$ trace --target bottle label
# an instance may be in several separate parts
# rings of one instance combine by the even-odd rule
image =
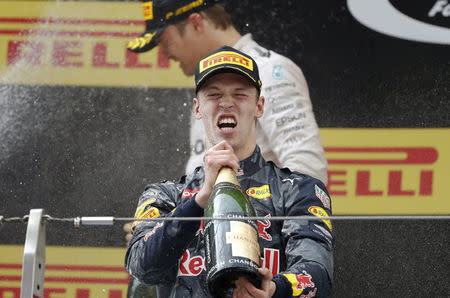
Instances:
[[[256,224],[250,222],[246,220],[237,220],[243,216],[227,214],[227,217],[231,217],[236,220],[226,221],[210,221],[205,224],[205,257],[207,273],[207,279],[209,280],[211,276],[215,276],[218,272],[235,268],[241,270],[237,268],[246,268],[255,272],[261,263],[258,235]]]
[[[258,241],[257,232],[252,226],[246,223],[238,221],[230,221],[230,231],[226,233],[226,243],[231,245],[231,252],[233,257],[242,257],[247,258],[258,264],[260,259],[259,252],[259,245]]]

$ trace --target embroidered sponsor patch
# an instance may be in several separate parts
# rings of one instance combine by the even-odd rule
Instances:
[[[194,197],[192,196],[200,191],[200,189],[188,190],[190,189],[185,189],[182,194],[182,198],[184,199],[185,198],[189,198]]]
[[[330,209],[330,201],[331,201],[329,197],[324,190],[322,190],[319,186],[315,185],[315,192],[316,196],[317,196],[324,206],[325,208]]]
[[[328,213],[322,208],[317,206],[312,206],[308,208],[308,212],[309,212],[315,216],[320,217],[318,218],[325,217],[329,217]],[[324,219],[322,220],[331,231],[332,229],[332,225],[330,220],[328,219]]]
[[[138,218],[155,218],[160,216],[160,212],[159,211],[156,207],[152,207],[142,213]],[[132,224],[132,229],[133,229],[139,224],[143,222],[144,221],[134,221]]]
[[[330,240],[332,237],[332,236],[330,232],[323,227],[316,224],[314,224],[315,227],[321,231],[324,235],[325,236],[329,238]]]
[[[287,274],[283,274],[288,280],[291,284],[292,288],[292,296],[297,296],[301,295],[304,290],[308,288],[312,288],[311,289],[315,288],[315,284],[312,280],[312,276],[305,271],[301,271],[303,272],[300,274],[295,274],[289,273]]]
[[[289,178],[284,178],[286,179],[282,179],[283,184],[284,183],[289,182],[292,184],[290,185],[294,185],[294,182],[295,180],[300,181],[303,179],[299,178],[291,178],[293,179]]]
[[[273,68],[272,74],[273,78],[278,80],[282,79],[283,75],[282,69],[283,69],[281,65],[275,65]]]
[[[146,211],[146,207],[151,204],[155,202],[156,200],[156,198],[150,198],[146,200],[141,204],[139,205],[135,213],[134,217],[137,218],[141,218],[145,217],[143,215]]]
[[[151,231],[147,232],[144,236],[144,242],[146,242],[150,236],[154,234],[159,228],[163,226],[163,224],[164,223],[160,222],[156,224]]]
[[[259,187],[252,187],[246,190],[247,195],[257,199],[262,199],[267,198],[272,196],[271,192],[270,191],[269,185],[263,185]]]
[[[202,255],[192,256],[189,250],[186,250],[183,255],[180,259],[178,265],[178,272],[177,276],[198,276],[204,270],[206,270],[205,265],[205,259]],[[280,253],[279,249],[269,248],[264,248],[263,253],[261,257],[261,267],[265,267],[271,272],[273,276],[279,274],[280,268]],[[151,235],[155,233],[152,229],[146,236],[145,241]],[[155,230],[160,227],[155,226]]]
[[[317,288],[313,288],[315,289],[311,291],[307,294],[303,294],[298,297],[300,298],[311,298],[316,296],[317,292]]]
[[[209,56],[206,58],[200,61],[199,66],[199,72],[202,72],[208,69],[217,65],[224,64],[233,64],[238,65],[253,71],[253,64],[252,60],[235,52],[222,51],[214,55]]]
[[[269,229],[271,225],[271,224],[270,220],[257,220],[258,227],[258,231],[259,237],[268,241],[272,241],[272,236],[267,231],[267,229]],[[270,214],[269,214],[265,216],[266,218],[270,218]]]

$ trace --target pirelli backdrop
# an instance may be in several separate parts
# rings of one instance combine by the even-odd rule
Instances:
[[[147,183],[180,177],[188,156],[189,126],[193,79],[184,76],[176,63],[168,61],[159,50],[139,55],[125,51],[125,45],[129,39],[144,31],[140,2],[0,1],[0,214],[6,217],[23,216],[32,208],[44,208],[46,213],[55,217],[102,216],[131,217],[134,213],[138,196]],[[288,1],[233,1],[225,1],[240,31],[253,33],[254,38],[263,45],[289,57],[301,67],[309,84],[312,101],[329,165],[329,188],[335,215],[450,215],[450,2],[445,0],[411,1],[390,0]],[[449,221],[378,221],[335,221],[335,297],[419,296],[442,297],[450,293],[448,280],[449,256]],[[114,227],[74,229],[68,222],[47,224],[47,261],[45,297],[124,297],[128,277],[122,268],[125,243],[120,224]],[[26,228],[24,224],[5,224],[0,226],[0,297],[19,297],[21,258]]]

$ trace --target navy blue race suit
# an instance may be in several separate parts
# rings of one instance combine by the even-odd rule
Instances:
[[[240,162],[240,166],[244,173],[238,179],[243,190],[249,198],[255,209],[257,216],[266,217],[266,220],[258,220],[258,229],[262,260],[262,266],[268,268],[274,276],[273,280],[276,284],[276,291],[274,297],[329,297],[331,293],[333,268],[333,239],[331,222],[320,217],[331,216],[331,202],[325,187],[321,181],[310,176],[277,167],[271,162],[265,162],[258,146],[251,156]],[[132,239],[128,248],[125,259],[126,267],[130,274],[147,284],[156,284],[160,297],[210,297],[207,290],[205,276],[203,224],[199,221],[135,222]],[[203,167],[198,167],[191,175],[182,177],[178,183],[168,182],[149,185],[140,197],[135,217],[144,218],[163,217],[203,217],[203,210],[195,201],[195,195],[201,188],[204,178]],[[271,221],[270,216],[303,216],[310,215],[312,220],[299,220]]]

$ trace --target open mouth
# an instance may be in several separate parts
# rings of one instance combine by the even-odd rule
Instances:
[[[218,126],[220,130],[224,130],[225,131],[230,130],[237,126],[237,123],[235,118],[230,116],[224,116],[219,118],[217,126]]]

